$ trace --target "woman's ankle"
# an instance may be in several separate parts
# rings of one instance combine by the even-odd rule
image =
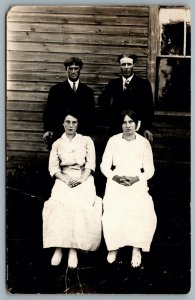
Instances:
[[[76,249],[71,248],[69,249],[68,260],[68,267],[72,268],[76,268],[78,264],[78,258]]]
[[[119,250],[113,250],[109,251],[107,256],[107,260],[109,263],[113,263],[116,259],[116,258],[118,251]]]

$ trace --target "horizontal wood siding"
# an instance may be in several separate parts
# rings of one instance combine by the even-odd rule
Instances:
[[[117,55],[126,51],[137,54],[138,58],[136,69],[137,74],[145,78],[147,75],[149,7],[143,6],[30,6],[13,6],[7,14],[7,105],[6,109],[7,127],[7,142],[8,170],[12,168],[21,155],[25,161],[37,155],[44,156],[49,155],[46,146],[42,141],[43,125],[42,119],[44,106],[47,99],[49,88],[54,84],[66,79],[63,61],[71,55],[80,56],[84,63],[80,79],[95,91],[95,102],[107,82],[112,78],[118,76],[119,70],[117,63]]]

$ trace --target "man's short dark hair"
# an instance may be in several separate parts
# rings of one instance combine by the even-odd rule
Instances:
[[[77,57],[71,57],[67,59],[64,61],[65,70],[66,69],[67,71],[67,67],[74,64],[77,66],[81,67],[79,68],[81,69],[83,65],[83,63],[81,59]]]
[[[137,59],[137,56],[134,54],[129,54],[125,53],[120,55],[119,54],[117,61],[119,63],[121,62],[119,61],[123,58],[128,57],[126,58],[131,58],[133,61],[133,63],[136,63]]]

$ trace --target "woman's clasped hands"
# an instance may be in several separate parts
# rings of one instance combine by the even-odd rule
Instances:
[[[81,178],[74,177],[70,177],[66,174],[63,174],[63,180],[68,186],[72,188],[77,186],[83,182],[82,178],[80,177]]]
[[[123,176],[115,175],[113,178],[113,180],[122,185],[126,186],[130,186],[137,182],[138,180],[139,182],[139,177],[137,176]]]
[[[71,187],[75,187],[82,183],[82,182],[81,178],[70,178],[69,181],[68,185]]]

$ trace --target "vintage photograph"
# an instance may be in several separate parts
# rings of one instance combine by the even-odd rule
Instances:
[[[9,294],[188,294],[191,284],[191,179],[191,150],[191,10],[190,6],[168,5],[141,5],[35,6],[24,6],[16,5],[9,8],[6,17],[6,260],[7,272],[6,288]]]

